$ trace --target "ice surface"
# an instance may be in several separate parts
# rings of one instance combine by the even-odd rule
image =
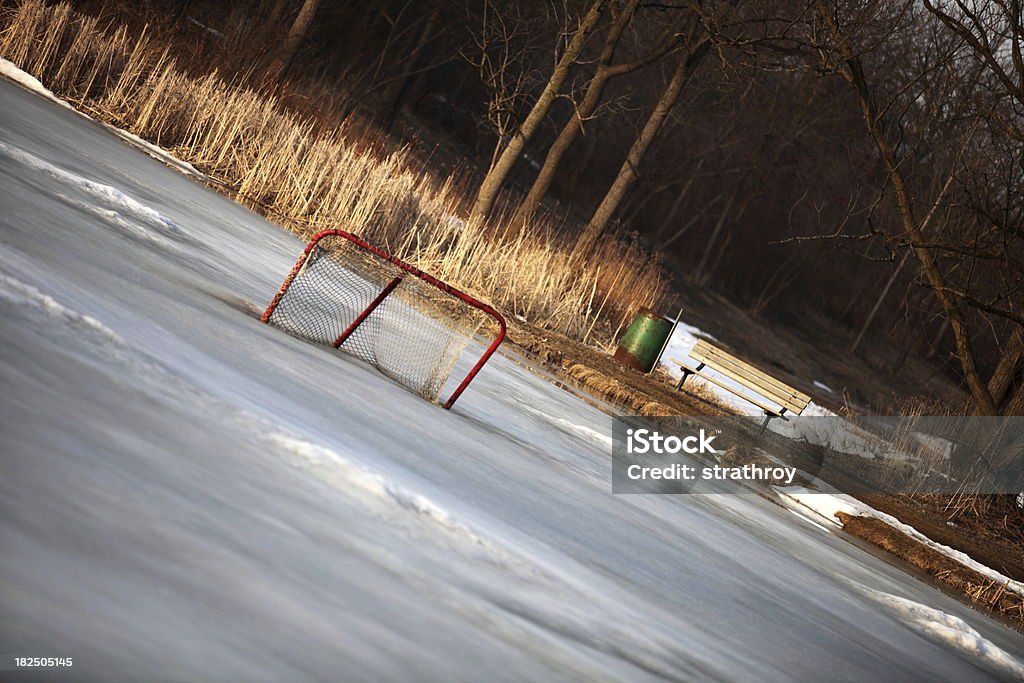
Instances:
[[[757,496],[611,496],[608,417],[504,357],[495,357],[451,412],[421,400],[356,359],[293,338],[255,319],[302,248],[297,239],[134,149],[85,118],[0,80],[0,464],[0,652],[75,658],[61,680],[143,681],[468,680],[968,681],[1008,677],[981,655],[921,630],[918,617],[868,599],[850,581],[957,617],[990,645],[1019,660],[1024,639],[844,540]]]

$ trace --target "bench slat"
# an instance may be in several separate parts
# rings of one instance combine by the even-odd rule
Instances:
[[[765,397],[786,399],[799,409],[805,407],[812,400],[810,396],[786,384],[751,365],[700,340],[689,355],[696,360],[704,363],[742,383],[754,383],[757,387],[751,387],[773,395]]]
[[[719,359],[724,364],[733,365],[738,369],[747,371],[755,377],[761,378],[767,383],[773,385],[783,392],[793,394],[796,398],[810,400],[810,396],[801,392],[754,366],[720,349],[709,344],[703,340],[699,340],[690,354],[692,358],[701,355]]]
[[[736,372],[734,368],[718,363],[715,358],[700,359],[705,365],[735,380],[741,384],[756,391],[765,397],[779,404],[796,413],[802,412],[809,401],[802,400],[790,393],[780,391],[774,386],[762,384],[755,378],[746,377],[744,373]]]
[[[738,391],[733,387],[727,385],[714,377],[702,374],[679,360],[672,358],[672,362],[688,369],[703,380],[707,381],[757,406],[768,413],[778,416],[780,416],[780,408],[769,405],[745,394]],[[786,409],[792,411],[798,415],[800,411],[794,411],[789,406],[785,406]]]

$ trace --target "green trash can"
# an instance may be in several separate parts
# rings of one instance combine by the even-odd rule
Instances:
[[[651,310],[644,308],[639,311],[623,336],[614,354],[614,358],[624,365],[645,373],[651,370],[673,327],[672,322]]]

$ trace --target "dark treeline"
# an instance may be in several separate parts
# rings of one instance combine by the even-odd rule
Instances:
[[[893,340],[912,354],[932,356],[963,380],[979,413],[1024,413],[1021,369],[1024,317],[1024,196],[1024,31],[1019,0],[782,1],[624,0],[490,2],[486,0],[385,0],[368,4],[326,0],[254,0],[231,3],[179,0],[173,10],[198,44],[222,35],[242,36],[233,68],[277,83],[284,77],[325,83],[344,94],[347,110],[420,147],[439,172],[465,171],[474,178],[468,213],[479,220],[499,211],[520,226],[541,213],[562,223],[582,256],[614,224],[638,237],[652,252],[661,253],[679,281],[721,291],[763,317],[796,323],[811,310],[830,319],[855,353],[882,339]]]

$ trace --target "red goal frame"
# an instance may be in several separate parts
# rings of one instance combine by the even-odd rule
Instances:
[[[450,409],[505,339],[507,328],[505,318],[490,306],[371,244],[351,233],[340,229],[328,229],[316,234],[308,243],[303,252],[260,318],[261,322],[268,323],[276,308],[303,267],[312,251],[322,239],[333,236],[345,239],[395,266],[491,317],[498,323],[499,332],[457,387],[443,404],[443,408]],[[402,275],[391,280],[376,297],[337,338],[332,346],[337,349],[354,331],[387,297],[400,283]]]

